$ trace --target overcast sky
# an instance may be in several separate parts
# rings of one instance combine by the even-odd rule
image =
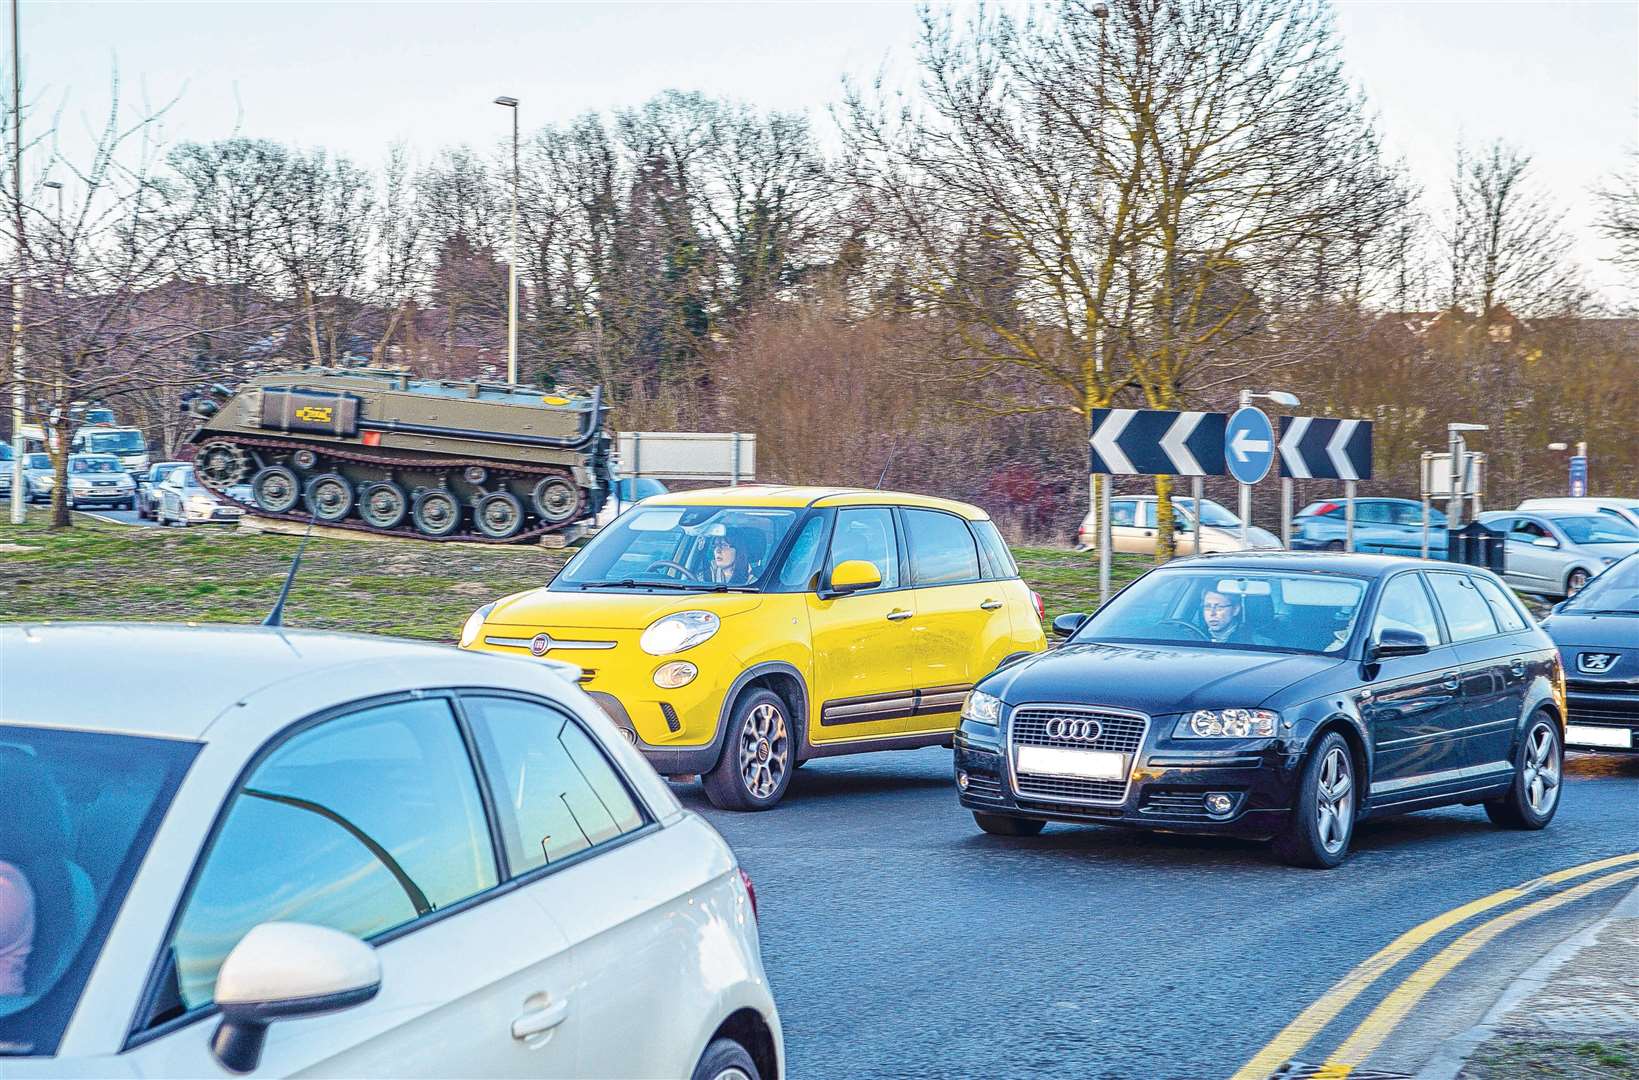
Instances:
[[[66,144],[105,118],[111,73],[117,63],[125,109],[178,99],[167,114],[167,138],[206,140],[237,133],[338,150],[372,163],[397,139],[423,154],[456,142],[484,143],[507,131],[508,117],[490,100],[501,92],[520,98],[525,129],[593,110],[635,105],[665,89],[697,90],[780,110],[807,111],[823,130],[844,74],[867,79],[879,70],[903,78],[914,43],[917,15],[912,3],[696,3],[650,4],[163,2],[128,3],[22,0],[25,93],[48,114],[61,110]],[[1566,208],[1585,268],[1607,298],[1639,301],[1639,289],[1601,260],[1610,248],[1592,232],[1591,184],[1632,162],[1623,153],[1639,139],[1639,2],[1517,3],[1352,2],[1337,4],[1347,66],[1379,112],[1390,149],[1404,156],[1431,197],[1443,194],[1455,143],[1505,137],[1535,154],[1537,176]]]

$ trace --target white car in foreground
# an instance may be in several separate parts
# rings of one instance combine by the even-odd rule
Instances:
[[[5,684],[0,719],[0,1077],[293,1075],[777,1078],[784,1074],[782,1031],[760,958],[754,896],[729,847],[708,824],[687,810],[575,683],[575,668],[385,639],[258,628],[70,624],[0,628]],[[184,695],[131,694],[131,686],[188,687]]]

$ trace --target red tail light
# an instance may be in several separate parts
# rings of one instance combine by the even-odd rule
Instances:
[[[758,918],[758,908],[756,891],[752,879],[742,866],[739,870],[740,876],[746,890],[753,912],[754,918]]]
[[[1332,513],[1342,508],[1339,504],[1331,502],[1326,502],[1317,507],[1313,513],[1317,516],[1324,516]]]
[[[1043,598],[1037,593],[1031,590],[1030,597],[1039,621],[1045,621],[1045,610]]]

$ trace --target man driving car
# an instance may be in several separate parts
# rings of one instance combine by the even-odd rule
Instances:
[[[1267,639],[1253,631],[1246,623],[1242,601],[1238,594],[1210,589],[1203,594],[1201,605],[1202,622],[1209,640],[1221,643],[1256,644],[1264,645],[1271,644]]]

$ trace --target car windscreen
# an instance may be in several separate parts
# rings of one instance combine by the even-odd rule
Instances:
[[[14,458],[14,454],[10,445],[4,443],[0,443],[0,461],[12,461]]]
[[[140,453],[145,449],[144,442],[139,431],[114,431],[112,432],[94,432],[87,435],[86,444],[88,450],[100,453]]]
[[[1609,515],[1577,515],[1573,516],[1557,516],[1551,519],[1573,544],[1625,543],[1639,543],[1639,529],[1620,518]]]
[[[118,473],[123,472],[123,468],[117,459],[110,457],[104,458],[74,458],[69,461],[69,472],[76,474],[95,474]]]
[[[1575,594],[1562,603],[1558,610],[1573,614],[1626,614],[1639,615],[1639,553],[1625,558],[1606,569]]]
[[[25,467],[29,469],[38,470],[49,470],[52,466],[48,455],[43,453],[32,453],[25,456]]]
[[[0,1056],[52,1055],[55,1051],[133,877],[198,745],[190,742],[0,724],[0,983]]]
[[[1303,574],[1234,569],[1166,569],[1153,571],[1123,590],[1074,634],[1075,642],[1115,642],[1241,649],[1268,649],[1339,655],[1346,646],[1360,612],[1366,581],[1337,574]]]
[[[154,483],[161,483],[174,472],[187,466],[172,464],[154,466],[150,472],[150,481]]]
[[[771,568],[771,562],[799,513],[794,509],[720,506],[643,506],[628,512],[600,532],[550,585],[555,591],[597,588],[656,589],[757,588]]]

